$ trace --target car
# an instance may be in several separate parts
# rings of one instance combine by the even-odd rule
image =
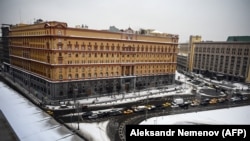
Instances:
[[[92,115],[94,113],[91,111],[89,111],[82,114],[83,119],[84,118],[85,118]]]
[[[145,106],[138,106],[133,108],[134,112],[141,112],[146,110],[148,108]]]
[[[171,106],[171,103],[167,102],[166,102],[162,104],[162,107],[166,107],[164,108],[169,107]]]
[[[108,112],[100,112],[98,113],[97,114],[98,118],[103,118],[108,116],[109,115]]]
[[[89,116],[88,115],[88,119],[95,119],[99,117],[97,113],[93,114]]]
[[[209,101],[209,104],[216,104],[218,100],[219,99],[213,98]]]
[[[184,104],[180,104],[179,107],[184,109],[188,109],[189,105],[188,103],[182,103]]]
[[[218,102],[221,103],[223,103],[227,100],[225,98],[221,97],[222,98],[218,98]]]
[[[120,115],[123,113],[121,111],[117,110],[112,110],[107,113],[111,116],[115,116]]]
[[[61,107],[59,108],[63,108],[62,109],[69,107],[68,106],[64,104],[59,106]]]
[[[249,99],[248,98],[247,96],[244,96],[240,99],[245,100]]]
[[[178,108],[180,106],[177,104],[172,104],[171,107],[174,108]]]
[[[190,106],[192,106],[192,107],[200,105],[200,101],[196,99],[194,99],[193,101],[192,99]]]
[[[201,83],[197,86],[202,87],[206,85],[203,83]]]
[[[231,98],[231,101],[236,102],[241,100],[241,98],[236,96],[235,96]]]
[[[46,111],[49,115],[53,115],[53,111],[49,110],[47,111]]]
[[[209,101],[202,101],[200,104],[200,105],[205,106],[209,104]]]
[[[129,109],[127,109],[123,111],[124,112],[122,113],[127,115],[128,114],[132,114],[133,112],[133,110]]]
[[[211,99],[210,98],[206,98],[201,101],[204,101],[209,102]]]
[[[154,105],[146,105],[147,110],[152,110],[156,109],[156,106]]]

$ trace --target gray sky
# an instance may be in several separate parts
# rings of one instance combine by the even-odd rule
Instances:
[[[235,35],[250,35],[250,0],[0,0],[0,24],[7,23],[7,24],[28,23],[33,23],[35,19],[41,18],[45,21],[58,21],[67,22],[69,26],[73,27],[76,25],[86,24],[92,29],[107,29],[113,25],[121,29],[129,28],[129,25],[132,29],[147,28],[154,29],[168,33],[178,34],[180,38],[179,42],[184,42],[188,41],[190,35],[201,35],[204,40],[225,41],[228,36]]]

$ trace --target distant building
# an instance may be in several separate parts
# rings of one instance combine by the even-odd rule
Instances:
[[[0,42],[1,46],[0,44],[1,48],[0,46],[1,51],[0,51],[1,53],[1,57],[0,55],[1,59],[1,69],[3,69],[3,71],[8,72],[9,72],[10,64],[9,49],[9,40],[8,35],[9,37],[10,27],[12,25],[3,24],[1,28],[2,32],[1,43]]]
[[[205,42],[195,43],[196,48],[195,49],[194,60],[194,64],[193,71],[197,73],[201,73],[210,77],[215,77],[225,79],[231,81],[235,81],[246,82],[250,83],[250,38],[248,38],[249,40],[240,41],[230,40],[222,42]],[[240,39],[241,37],[237,36],[239,37],[228,37],[231,38],[236,39]]]
[[[163,33],[156,36],[152,34],[146,35],[136,34],[131,28],[118,32],[103,31],[83,28],[72,28],[67,26],[68,23],[51,21],[52,22],[43,22],[30,25],[11,26],[9,35],[10,43],[10,59],[11,75],[15,81],[21,85],[26,89],[41,99],[66,99],[76,97],[96,97],[108,94],[114,94],[130,92],[148,88],[157,87],[173,84],[175,80],[176,61],[178,41],[178,35],[168,34]]]
[[[1,66],[3,62],[3,46],[2,37],[0,37],[0,62]]]
[[[110,26],[109,29],[109,31],[114,32],[120,32],[120,30],[114,26]]]
[[[177,70],[182,71],[192,72],[193,68],[193,62],[194,58],[193,57],[195,52],[194,51],[195,47],[194,43],[199,42],[201,42],[201,36],[195,35],[196,36],[192,36],[194,35],[190,36],[189,41],[188,43],[179,43],[179,51],[177,57]]]
[[[203,74],[211,78],[224,79],[230,81],[236,81],[250,83],[250,36],[229,36],[227,41],[218,41],[214,42],[212,41],[201,41],[201,37],[197,42],[189,43],[189,49],[188,53],[189,59],[189,69],[188,67],[189,72],[194,72],[198,73]],[[182,58],[181,57],[178,53],[178,58]],[[190,39],[194,38],[194,36],[191,36]],[[179,64],[179,62],[176,63]]]
[[[189,60],[188,62],[189,48],[189,44],[187,43],[180,43],[178,48],[177,61],[177,70],[181,72],[185,72],[188,71],[189,63],[188,65]]]

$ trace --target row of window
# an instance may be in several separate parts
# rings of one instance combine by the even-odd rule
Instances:
[[[199,57],[195,56],[195,67],[204,69],[209,70],[217,71],[231,74],[240,75],[246,76],[245,75],[247,67],[248,58],[246,57],[237,57],[231,56],[233,57],[225,56],[227,57],[221,56],[220,57],[218,56],[209,58],[209,56],[206,56],[206,59],[204,55],[202,58],[199,54]]]
[[[109,66],[111,67],[105,66],[96,66],[92,67],[86,66],[88,67],[76,67],[72,68],[74,67],[65,68],[59,68],[59,73],[62,73],[62,70],[65,69],[69,71],[67,72],[71,72],[73,71],[78,72],[80,69],[83,73],[86,70],[90,71],[92,70],[96,71],[98,70],[102,71],[104,70],[108,71],[109,70],[120,70],[121,67],[119,66]],[[158,68],[162,69],[166,69],[174,67],[174,65],[151,65],[153,66],[147,65],[143,65],[139,66],[135,66],[136,69],[158,69]]]
[[[250,49],[248,48],[212,48],[200,47],[196,47],[195,50],[197,52],[212,53],[219,53],[226,54],[241,55],[249,55],[249,53]]]
[[[82,73],[80,77],[78,73],[76,73],[73,78],[73,75],[72,74],[68,74],[68,78],[66,79],[90,79],[95,78],[110,77],[116,77],[120,76],[119,72],[112,72],[108,73],[110,72],[102,73],[102,72],[98,74],[96,73],[88,73],[86,77],[85,74],[86,73]],[[169,71],[163,70],[157,70],[149,71],[151,70],[147,70],[143,71],[136,71],[136,74],[139,75],[147,75],[160,74],[168,72]],[[63,80],[64,79],[63,74],[59,74],[58,76],[59,80]],[[134,75],[132,71],[131,74],[127,74],[130,75]],[[126,75],[126,73],[122,74],[125,75]],[[170,71],[173,72],[173,70]]]
[[[112,45],[109,45],[108,42],[105,46],[102,42],[99,46],[97,43],[92,44],[90,41],[87,45],[84,41],[82,44],[79,44],[77,41],[74,45],[69,41],[64,47],[64,45],[61,41],[61,39],[58,39],[57,48],[57,49],[62,50],[62,49],[66,50],[89,50],[89,51],[93,50],[98,51],[96,50],[105,51],[134,51],[151,52],[176,52],[176,46],[172,45],[168,45],[160,46],[157,47],[156,45],[140,45],[142,46],[137,45],[137,48],[133,43],[132,47],[131,45],[125,46],[124,43],[121,47],[118,43],[116,47],[112,42]]]

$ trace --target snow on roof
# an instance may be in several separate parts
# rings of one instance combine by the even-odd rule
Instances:
[[[83,140],[78,136],[74,135],[70,130],[56,121],[50,116],[46,113],[34,105],[28,100],[20,95],[15,91],[10,88],[6,85],[4,83],[0,82],[0,88],[1,92],[0,97],[0,108],[13,129],[20,140],[25,141],[35,141],[33,140],[40,141],[53,141],[57,140],[66,141],[71,140],[73,139],[78,141]]]

